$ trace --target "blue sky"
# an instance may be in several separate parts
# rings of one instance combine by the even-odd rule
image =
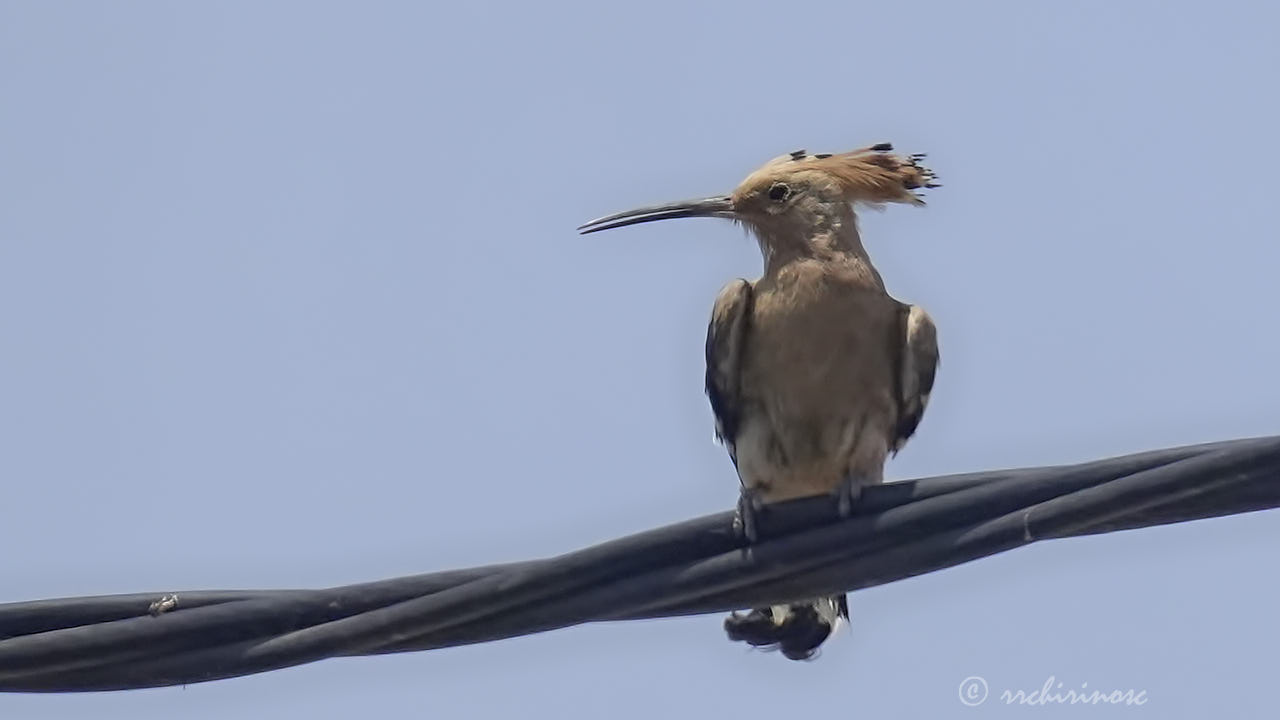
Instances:
[[[1245,3],[722,3],[566,4],[0,2],[0,539],[0,601],[153,590],[321,586],[548,555],[732,506],[738,487],[702,394],[702,339],[712,300],[724,281],[760,272],[756,246],[727,222],[668,222],[579,238],[579,222],[635,205],[724,192],[766,159],[789,150],[837,151],[883,140],[929,155],[944,184],[924,210],[900,207],[863,215],[865,242],[896,297],[926,306],[939,324],[944,362],[921,432],[887,470],[891,478],[1053,463],[1278,431],[1280,341],[1274,332],[1280,245],[1272,219],[1280,150],[1275,11]],[[71,696],[0,696],[1,718],[448,717],[652,717],[665,712],[763,719],[810,711],[828,718],[975,715],[1085,717],[1097,708],[961,706],[959,682],[982,675],[993,691],[1039,688],[1051,675],[1069,687],[1145,689],[1149,704],[1110,713],[1175,719],[1270,713],[1280,585],[1273,572],[1280,514],[1262,514],[1044,544],[852,596],[853,627],[806,665],[728,645],[716,616],[590,626],[440,652],[335,661],[182,689]]]

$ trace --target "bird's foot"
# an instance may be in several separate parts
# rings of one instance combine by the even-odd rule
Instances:
[[[762,507],[762,503],[757,494],[753,491],[743,488],[737,504],[737,510],[734,520],[734,528],[738,535],[753,544],[758,538],[757,521],[759,512]]]
[[[858,477],[853,474],[844,479],[836,489],[836,501],[838,514],[841,519],[850,517],[854,506],[861,498],[863,486]]]

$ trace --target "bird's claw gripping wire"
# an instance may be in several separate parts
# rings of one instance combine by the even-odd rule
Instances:
[[[840,483],[835,492],[837,511],[840,518],[845,519],[851,516],[853,508],[862,495],[863,485],[858,477],[854,475],[849,475]]]
[[[753,491],[743,488],[740,495],[734,520],[734,529],[736,533],[750,543],[756,542],[758,538],[758,514],[762,507],[762,503],[757,494]]]

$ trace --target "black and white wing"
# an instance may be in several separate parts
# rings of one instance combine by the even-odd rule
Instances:
[[[932,390],[939,361],[936,327],[928,314],[921,307],[904,305],[903,334],[903,345],[899,373],[899,419],[891,450],[896,454],[917,429],[926,407]]]
[[[726,285],[717,296],[708,328],[706,343],[706,390],[716,421],[716,436],[725,446],[736,466],[736,451],[735,444],[741,420],[740,375],[743,352],[749,328],[753,293],[751,284],[747,280],[739,279]]]

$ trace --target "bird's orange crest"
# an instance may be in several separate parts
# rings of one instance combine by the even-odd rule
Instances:
[[[874,205],[896,202],[920,205],[925,203],[919,192],[923,189],[940,187],[932,170],[922,164],[925,154],[913,154],[905,157],[895,154],[890,143],[882,143],[844,153],[832,154],[813,154],[800,150],[775,158],[753,173],[739,186],[738,193],[756,192],[774,183],[813,174],[824,176],[837,185],[850,202]]]

